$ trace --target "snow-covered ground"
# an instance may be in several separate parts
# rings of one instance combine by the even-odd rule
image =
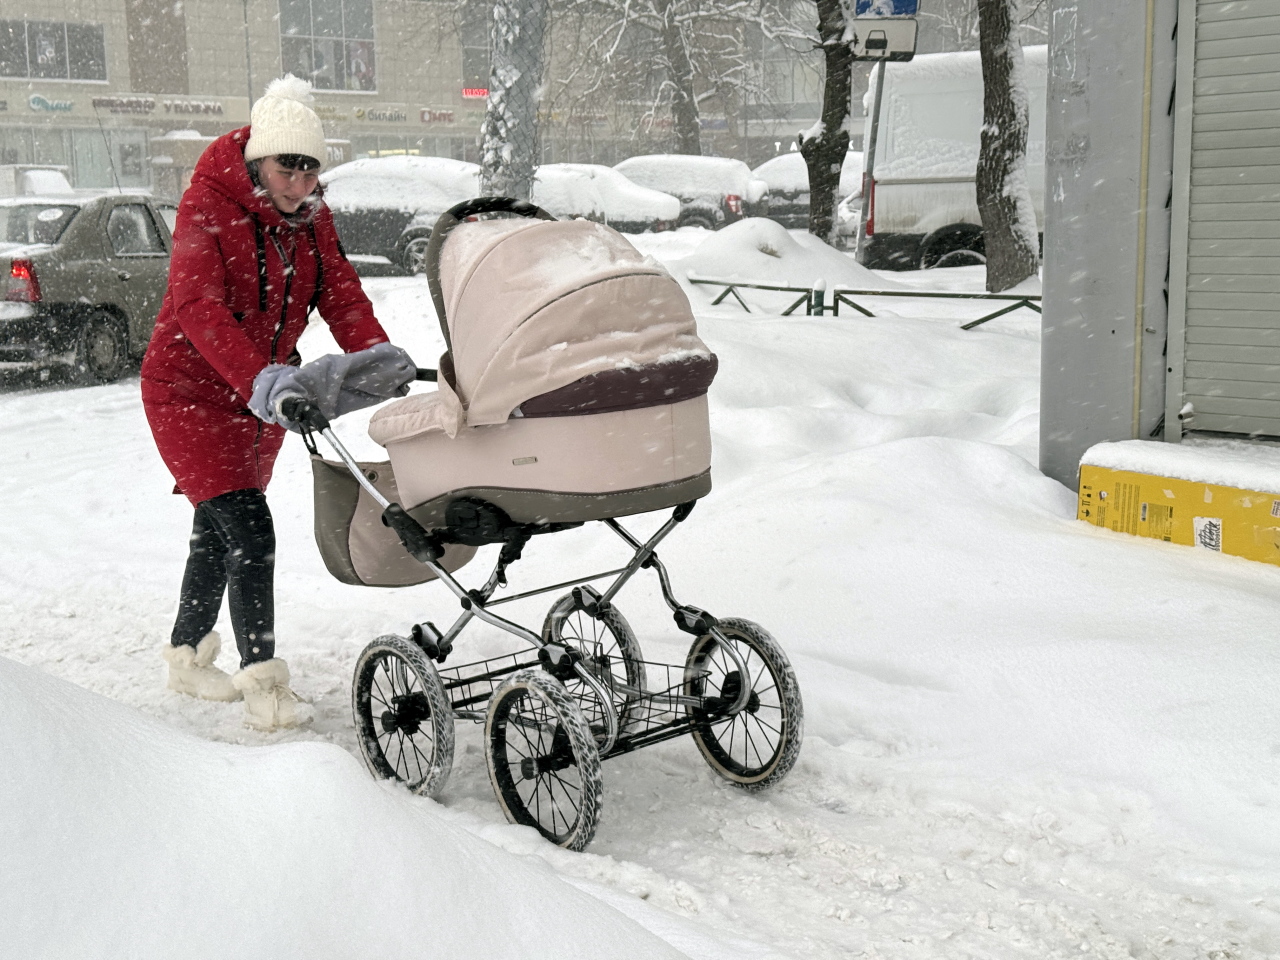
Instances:
[[[688,957],[1260,958],[1280,954],[1280,648],[1276,645],[1280,570],[1232,558],[1113,534],[1075,521],[1073,494],[1037,472],[1038,317],[1022,310],[965,333],[957,325],[984,312],[980,303],[883,299],[874,317],[785,317],[710,304],[707,288],[690,288],[702,335],[722,361],[711,395],[716,488],[662,551],[679,596],[719,614],[763,622],[789,651],[806,697],[806,743],[795,771],[773,792],[749,796],[716,779],[689,741],[678,740],[605,763],[605,816],[589,852],[571,855],[504,821],[487,782],[478,728],[461,724],[454,775],[438,804],[364,779],[351,728],[348,684],[357,653],[369,639],[454,610],[437,586],[388,591],[341,586],[326,574],[311,540],[310,476],[300,442],[288,442],[269,495],[278,522],[278,641],[318,719],[307,732],[262,736],[240,726],[240,705],[206,704],[166,692],[157,648],[171,627],[190,517],[151,445],[134,381],[93,389],[17,391],[1,395],[0,658],[0,679],[0,944],[21,944],[20,956],[171,957],[146,925],[177,929],[195,900],[193,928],[214,937],[213,917],[248,937],[203,945],[207,956],[457,956],[468,923],[477,931],[469,953],[497,957],[509,929],[528,930],[511,957],[567,957],[566,924],[587,956]],[[513,589],[569,578],[617,560],[612,538],[587,528],[538,541],[514,570]],[[425,365],[441,350],[424,279],[366,280],[387,329]],[[650,583],[626,589],[618,601],[651,658],[682,662],[685,648]],[[669,262],[694,254],[702,233],[634,237],[643,250]],[[909,285],[981,287],[972,268],[884,278]],[[480,657],[507,647],[494,631],[464,633],[460,652]],[[357,415],[338,425],[362,455],[378,455]],[[303,338],[306,357],[332,349],[320,328]],[[542,608],[532,600],[518,613],[540,624]],[[55,677],[126,705],[105,703]],[[267,869],[260,896],[246,890]]]

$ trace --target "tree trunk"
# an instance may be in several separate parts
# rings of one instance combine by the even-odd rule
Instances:
[[[838,187],[843,163],[847,153],[850,139],[847,124],[850,108],[853,54],[851,40],[847,35],[845,12],[841,0],[817,0],[819,43],[825,62],[825,79],[820,123],[797,137],[808,169],[810,190],[809,232],[829,243],[833,242],[837,223],[836,209],[840,199]]]
[[[1021,44],[1018,35],[1016,0],[978,0],[981,57],[984,85],[984,121],[976,180],[977,201],[983,227],[987,265],[986,287],[989,292],[998,292],[1011,288],[1036,273],[1039,259],[1038,235],[1026,171],[1026,155],[1029,121],[1029,102]]]
[[[669,80],[673,86],[672,111],[676,154],[701,155],[699,112],[694,87],[693,68],[681,29],[676,19],[672,0],[657,0],[655,8],[662,18],[661,41],[670,72]]]
[[[481,188],[485,196],[506,196],[528,200],[531,195],[534,172],[539,160],[537,113],[539,88],[543,70],[543,44],[547,15],[547,0],[497,0],[494,7],[494,20],[491,35],[491,66],[488,104],[482,129]]]

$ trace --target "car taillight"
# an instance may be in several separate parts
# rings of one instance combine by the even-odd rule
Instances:
[[[32,303],[41,301],[41,292],[38,278],[35,271],[34,266],[30,260],[19,258],[12,260],[6,296],[7,301],[27,302]]]
[[[873,177],[864,174],[864,187],[863,192],[864,202],[867,206],[867,213],[865,235],[870,236],[874,234],[874,215],[875,181]]]
[[[728,194],[725,199],[730,212],[736,215],[741,215],[743,211],[742,199],[739,195]]]

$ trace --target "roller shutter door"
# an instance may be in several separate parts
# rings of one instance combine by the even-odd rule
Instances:
[[[1280,4],[1274,0],[1201,0],[1197,3],[1186,283],[1184,398],[1194,406],[1188,429],[1280,438]]]

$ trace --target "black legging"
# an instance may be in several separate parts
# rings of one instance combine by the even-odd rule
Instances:
[[[196,508],[188,558],[182,585],[179,611],[170,642],[195,646],[216,625],[224,591],[228,592],[232,624],[243,666],[274,658],[274,610],[273,583],[275,539],[271,514],[264,494],[255,488],[230,492],[200,503]]]

